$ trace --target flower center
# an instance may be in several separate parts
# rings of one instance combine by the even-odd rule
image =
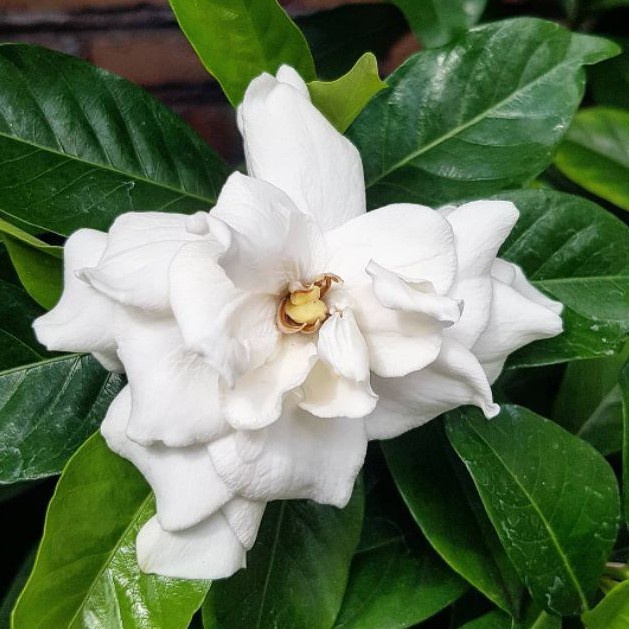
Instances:
[[[310,334],[316,333],[329,315],[328,307],[323,299],[333,283],[342,281],[339,277],[333,274],[324,274],[310,284],[300,286],[293,290],[289,290],[279,303],[277,314],[277,323],[280,330],[286,334],[293,334],[297,333]]]

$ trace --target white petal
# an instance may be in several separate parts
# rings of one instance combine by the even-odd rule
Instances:
[[[456,271],[456,259],[452,230],[448,222],[435,211],[423,206],[408,204],[394,204],[372,211],[349,222],[326,234],[327,249],[331,256],[326,271],[338,274],[348,286],[370,280],[365,270],[371,260],[392,271],[415,281],[424,280],[432,283],[437,293],[446,294],[454,279]]]
[[[451,211],[443,212],[453,229],[458,263],[459,277],[474,277],[489,273],[499,248],[511,231],[518,218],[519,214],[513,203],[505,201],[486,200],[467,203],[462,205]]]
[[[298,405],[303,409],[320,418],[334,418],[338,417],[355,418],[360,418],[364,417],[373,411],[379,397],[373,392],[369,379],[360,381],[344,377],[336,373],[325,363],[319,362],[310,373],[303,386],[304,397]]]
[[[362,466],[366,450],[366,439],[363,420],[354,419],[320,419],[297,407],[296,400],[286,400],[282,417],[268,428],[256,431],[239,431],[209,444],[208,449],[217,470],[232,490],[250,499],[267,501],[277,499],[309,498],[321,503],[343,507],[350,498],[355,479]]]
[[[116,344],[113,334],[113,316],[115,304],[76,276],[77,271],[83,267],[95,265],[101,257],[106,245],[107,237],[105,233],[90,229],[80,229],[69,237],[64,248],[64,289],[60,300],[51,311],[35,320],[33,326],[38,340],[50,350],[74,352],[93,352],[98,360],[108,369],[115,371],[124,371],[116,353]]]
[[[431,282],[408,280],[397,274],[381,266],[372,260],[366,268],[366,272],[372,278],[374,294],[382,305],[387,308],[412,313],[421,313],[447,325],[452,325],[460,319],[463,303],[457,300],[439,295],[435,292]]]
[[[363,285],[351,291],[352,309],[359,327],[368,347],[370,367],[373,372],[384,377],[400,377],[423,368],[435,360],[439,353],[443,336],[443,325],[431,317],[422,314],[397,311],[382,306],[375,296],[370,285]]]
[[[303,96],[310,100],[309,92],[306,84],[296,70],[290,66],[283,64],[276,73],[276,78],[279,82],[287,84],[299,91]]]
[[[493,279],[493,296],[491,314],[488,326],[473,347],[473,351],[483,365],[492,383],[497,379],[509,354],[533,341],[552,337],[561,333],[563,328],[562,319],[554,310],[528,298],[510,286]]]
[[[424,370],[410,374],[403,378],[374,378],[372,385],[381,398],[374,412],[365,420],[369,439],[385,439],[394,437],[423,424],[438,415],[461,405],[472,404],[480,407],[488,418],[496,415],[499,411],[499,407],[493,403],[491,390],[483,369],[472,353],[456,341],[444,341],[440,355],[436,361]]]
[[[132,409],[127,430],[129,438],[143,445],[149,445],[158,440],[171,447],[181,447],[208,441],[225,433],[229,429],[221,414],[217,372],[205,363],[199,355],[186,349],[175,321],[170,317],[154,317],[136,310],[119,314],[116,321],[116,328],[120,356],[125,365],[132,394]]]
[[[246,550],[250,550],[254,545],[262,518],[266,506],[266,502],[252,501],[248,500],[239,496],[237,496],[222,507],[222,512],[230,526]]]
[[[319,417],[343,417],[356,418],[363,417],[372,411],[377,401],[377,397],[373,392],[370,385],[369,356],[366,343],[355,321],[352,311],[349,308],[334,314],[327,320],[319,331],[318,350],[320,361],[311,373],[303,386],[304,398],[300,403],[300,407]]]
[[[285,70],[280,73],[280,81],[266,73],[253,80],[246,92],[239,113],[249,174],[273,184],[287,193],[300,210],[313,217],[325,232],[365,212],[365,190],[362,163],[356,148],[336,130],[312,104],[300,84],[296,86],[295,76]]]
[[[467,348],[471,348],[488,325],[491,310],[492,290],[492,280],[488,274],[476,277],[464,277],[455,281],[449,293],[450,297],[463,304],[463,309],[459,321],[444,330],[444,336],[460,342]]]
[[[283,400],[286,394],[303,383],[315,362],[317,354],[316,345],[302,336],[284,336],[280,341],[277,352],[266,364],[248,372],[235,382],[234,388],[223,390],[222,405],[225,417],[234,429],[257,429],[265,427],[277,420],[281,416]]]
[[[562,313],[563,309],[563,304],[548,297],[529,282],[526,277],[520,266],[498,258],[496,259],[492,268],[492,276],[510,285],[519,293],[528,299],[550,309],[558,315]],[[509,279],[507,280],[503,279],[506,274]]]
[[[217,579],[226,578],[246,566],[246,550],[228,523],[222,512],[218,512],[194,526],[181,531],[171,532],[163,530],[156,517],[151,518],[138,533],[136,545],[138,564],[142,572],[183,579]]]
[[[214,367],[230,386],[247,371],[264,363],[276,348],[279,335],[275,322],[277,303],[271,296],[248,293],[236,287],[217,261],[222,248],[215,242],[207,240],[184,245],[170,266],[171,285],[170,290],[172,308],[186,344],[191,348],[203,354],[208,363]]]
[[[117,218],[110,230],[107,246],[96,268],[86,268],[81,271],[81,276],[100,292],[124,305],[155,311],[168,310],[168,269],[175,254],[186,242],[200,239],[199,235],[190,232],[186,228],[189,217],[184,215],[153,212],[127,213]]]
[[[171,448],[161,445],[145,447],[130,440],[125,433],[131,409],[131,395],[128,385],[118,395],[112,403],[101,426],[101,432],[110,449],[132,462],[144,476],[155,493],[157,508],[157,514],[161,527],[170,531],[180,530],[193,526],[221,508],[233,495],[217,473],[204,446],[193,446],[185,448]]]
[[[236,286],[252,291],[278,294],[285,290],[290,281],[306,280],[320,274],[325,258],[322,249],[322,236],[315,221],[298,210],[284,192],[272,185],[261,180],[235,173],[228,180],[222,190],[212,216],[225,222],[231,230],[231,244],[221,259],[221,264]]]

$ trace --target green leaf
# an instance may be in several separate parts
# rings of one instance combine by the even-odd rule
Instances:
[[[111,373],[102,368],[96,360],[87,355],[69,354],[18,367],[0,372],[0,484],[40,478],[59,473],[71,455],[100,424],[112,400],[125,383],[120,375]]]
[[[494,610],[482,616],[464,624],[458,629],[512,629],[513,625],[511,617],[500,610]]]
[[[562,625],[562,621],[560,617],[551,615],[533,605],[529,607],[524,616],[521,620],[516,620],[506,614],[500,610],[494,610],[480,617],[461,626],[459,629],[561,629]]]
[[[44,312],[30,300],[23,290],[0,280],[0,484],[34,479],[59,473],[69,457],[98,426],[113,398],[123,385],[122,377],[108,372],[89,356],[73,354],[57,355],[47,352],[37,341],[31,327],[33,319]]]
[[[321,81],[313,81],[308,86],[312,100],[315,105],[335,127],[342,134],[349,126],[371,98],[380,91],[386,88],[386,84],[379,78],[377,60],[373,53],[365,53],[347,74],[334,81],[327,82]]]
[[[624,209],[629,211],[629,111],[599,107],[580,111],[575,118],[555,157],[555,164],[563,174],[583,188]]]
[[[629,625],[629,581],[625,581],[615,587],[591,610],[582,615],[582,619],[587,629],[626,629]]]
[[[449,414],[446,423],[448,437],[471,474],[489,517],[505,549],[536,602],[552,613],[570,615],[587,610],[615,540],[619,516],[618,488],[614,473],[605,460],[592,447],[555,424],[521,407],[505,405],[497,418],[489,422],[474,408]]]
[[[153,498],[147,485],[132,465],[110,451],[99,434],[95,434],[76,453],[65,468],[48,509],[44,533],[32,573],[13,613],[13,629],[71,629],[105,627],[184,629],[201,604],[210,582],[173,579],[141,573],[135,560],[135,538],[141,525],[154,514]]]
[[[363,517],[363,492],[360,484],[356,487],[349,505],[342,510],[308,501],[287,501],[270,503],[267,507],[255,545],[248,555],[246,569],[237,573],[230,579],[214,583],[203,608],[204,626],[214,629],[237,629],[289,627],[293,629],[330,629],[340,607],[349,572],[350,564],[359,539]]]
[[[487,0],[389,0],[403,11],[411,27],[418,37],[423,48],[431,48],[444,45],[464,33],[472,26],[478,22],[487,4]]]
[[[555,403],[553,417],[559,424],[587,441],[605,456],[622,449],[622,409],[620,389],[618,383],[619,373],[629,353],[629,343],[624,351],[619,354],[607,358],[572,362],[567,365]]]
[[[287,64],[295,68],[306,82],[315,79],[314,63],[304,36],[280,6],[276,0],[212,0],[170,0],[171,6],[182,30],[192,45],[207,70],[217,79],[231,103],[235,106],[239,104],[250,81],[263,72],[275,73],[281,64]]]
[[[183,121],[139,87],[76,58],[41,48],[19,44],[4,44],[0,51],[0,211],[44,230],[66,235],[81,227],[107,229],[116,216],[129,211],[164,211],[188,213],[211,207],[227,174],[227,168],[220,159]]]
[[[443,435],[443,428],[439,420],[392,440],[381,443],[387,463],[402,497],[423,533],[434,548],[450,567],[462,576],[494,603],[506,611],[517,613],[521,586],[484,512],[478,496],[472,487],[465,486],[465,472],[456,466],[457,461]]]
[[[297,24],[304,34],[310,46],[315,62],[318,78],[330,80],[348,72],[363,54],[370,51],[378,58],[385,58],[392,46],[409,30],[402,14],[394,5],[382,4],[353,4],[339,7],[335,9],[302,16],[296,18]]]
[[[619,56],[592,67],[588,73],[589,85],[592,91],[594,99],[598,105],[629,109],[629,38],[615,38],[614,40],[623,50]]]
[[[342,605],[334,625],[335,629],[401,629],[414,626],[438,612],[459,598],[467,588],[467,584],[443,563],[412,524],[408,526],[409,517],[386,472],[378,474],[366,494],[366,515],[358,548],[352,562],[349,579]],[[368,461],[367,470],[374,473],[374,467]]]
[[[49,245],[14,225],[0,218],[0,237],[3,241],[21,282],[31,297],[44,308],[49,309],[53,307],[60,297],[62,288],[62,247]]]
[[[571,33],[554,23],[531,18],[522,18],[488,24],[474,29],[450,47],[417,53],[388,78],[389,89],[375,96],[349,129],[348,135],[361,151],[368,190],[368,205],[372,208],[395,202],[415,202],[436,206],[460,198],[484,196],[532,180],[549,165],[555,147],[563,135],[582,97],[584,86],[583,65],[595,63],[617,54],[617,45],[599,38]]]
[[[530,344],[513,355],[508,364],[512,366],[532,366],[557,363],[573,360],[609,356],[622,350],[629,326],[629,270],[627,254],[629,250],[629,229],[619,220],[595,204],[578,197],[548,190],[524,190],[496,195],[514,202],[520,211],[520,218],[501,251],[501,256],[522,266],[528,277],[541,290],[564,304],[564,331],[560,336]]]
[[[6,235],[3,238],[8,253],[22,284],[28,293],[38,304],[47,309],[53,308],[61,296],[63,280],[63,274],[62,261],[57,257],[48,253],[44,250],[30,246],[21,241]]]
[[[629,361],[623,368],[620,375],[620,386],[622,398],[623,420],[623,435],[622,458],[622,474],[623,496],[623,509],[625,522],[629,528]]]
[[[41,360],[52,355],[43,348],[37,340],[32,329],[32,321],[43,313],[42,309],[31,300],[23,289],[0,279],[0,372],[21,365]]]
[[[13,240],[17,240],[31,247],[46,253],[52,257],[63,259],[63,247],[50,245],[29,233],[14,225],[0,218],[0,234],[9,235]]]

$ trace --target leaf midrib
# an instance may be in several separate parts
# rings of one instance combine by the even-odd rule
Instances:
[[[71,629],[83,609],[93,593],[97,584],[107,568],[111,563],[113,558],[120,548],[125,538],[138,521],[139,517],[152,499],[153,495],[150,490],[146,497],[136,510],[134,515],[127,526],[119,537],[117,542],[110,552],[108,553],[107,557],[98,573],[94,578],[88,590],[78,606],[76,611],[68,624],[68,629]]]
[[[539,517],[544,527],[548,534],[549,539],[556,549],[558,555],[564,565],[567,575],[572,582],[578,595],[582,605],[585,610],[589,609],[588,601],[577,579],[571,564],[568,558],[555,535],[554,532],[546,518],[528,491],[493,447],[471,422],[467,424],[495,457],[506,471],[515,484],[520,490]]]
[[[390,174],[406,165],[422,155],[478,123],[488,116],[488,115],[506,104],[516,96],[563,67],[575,64],[567,61],[565,57],[562,62],[548,71],[538,75],[535,79],[513,91],[509,95],[478,114],[467,122],[458,126],[436,139],[405,157],[392,165],[367,182],[365,186],[370,187],[385,178]]]
[[[37,144],[30,140],[10,135],[4,132],[0,132],[0,139],[3,139],[32,147],[55,156],[72,160],[96,169],[108,171],[127,178],[132,178],[140,182],[153,186],[158,187],[173,193],[201,201],[204,203],[212,205],[216,203],[216,199],[212,198],[204,197],[180,188],[176,188],[168,184],[147,178],[146,174],[142,175],[129,171],[128,172],[107,164],[95,162],[70,153],[65,153],[48,146]]]
[[[6,376],[8,376],[21,371],[25,371],[50,364],[67,360],[75,360],[87,355],[88,354],[74,353],[67,354],[64,354],[60,356],[22,365],[17,366],[6,370],[0,371],[0,379]]]

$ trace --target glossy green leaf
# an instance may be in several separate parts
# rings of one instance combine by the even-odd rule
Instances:
[[[505,405],[496,419],[488,422],[475,408],[449,413],[446,423],[448,437],[473,478],[489,517],[506,551],[536,602],[552,613],[570,615],[587,610],[615,540],[619,516],[618,486],[612,469],[596,450],[557,425],[521,407]]]
[[[629,229],[618,219],[595,204],[578,197],[548,190],[524,190],[502,193],[497,197],[512,200],[520,211],[520,218],[501,250],[501,256],[520,265],[538,288],[564,304],[564,331],[560,336],[530,344],[512,356],[508,364],[512,366],[532,366],[563,362],[571,360],[610,356],[623,348],[629,326]]]
[[[43,313],[42,309],[31,300],[23,289],[0,279],[0,372],[25,364],[36,362],[52,355],[41,346],[35,337],[32,327],[32,321]]]
[[[276,0],[215,0],[169,0],[181,28],[209,72],[217,79],[231,103],[235,106],[239,104],[250,81],[263,72],[275,73],[281,64],[287,64],[295,68],[307,82],[315,78],[314,63],[304,36],[280,6]]]
[[[154,514],[153,498],[146,483],[132,465],[110,451],[99,434],[95,434],[77,452],[65,468],[49,506],[44,533],[32,573],[13,613],[13,629],[86,629],[96,627],[123,627],[130,629],[185,629],[202,602],[210,582],[173,579],[141,573],[135,559],[135,538],[141,525]]]
[[[512,629],[513,625],[512,617],[500,610],[494,610],[482,616],[464,624],[458,629]]]
[[[368,457],[367,468],[373,477],[366,492],[366,514],[359,545],[352,561],[349,579],[342,605],[334,625],[335,629],[402,629],[414,626],[438,612],[459,598],[467,588],[467,584],[444,564],[413,525],[408,514],[384,470],[376,471]]]
[[[592,610],[582,614],[582,619],[587,629],[627,629],[629,626],[629,581],[625,581],[612,589]]]
[[[0,236],[3,240],[11,261],[17,272],[21,283],[32,298],[44,308],[49,309],[54,306],[60,296],[62,288],[62,247],[49,245],[18,227],[0,218]]]
[[[459,629],[561,629],[562,625],[562,621],[560,617],[551,615],[535,606],[529,606],[529,608],[521,619],[517,620],[511,617],[500,610],[494,610],[480,617],[461,626]]]
[[[384,4],[351,4],[327,11],[320,11],[313,14],[298,16],[296,21],[309,43],[315,62],[318,78],[328,80],[335,79],[349,71],[362,55],[370,51],[378,58],[385,58],[391,47],[409,30],[404,16],[395,6]]]
[[[0,483],[10,483],[58,474],[70,456],[100,424],[111,402],[123,385],[122,376],[105,371],[95,359],[87,355],[69,354],[43,360],[0,372]]]
[[[531,18],[522,18],[488,24],[474,29],[451,46],[419,53],[411,58],[386,80],[391,88],[375,96],[349,129],[348,135],[361,151],[368,190],[368,203],[371,208],[394,202],[415,202],[436,206],[463,197],[484,196],[533,179],[549,165],[555,147],[562,137],[582,97],[584,86],[583,65],[595,63],[617,54],[617,45],[599,38],[571,33],[556,24]]]
[[[51,309],[58,302],[62,291],[63,273],[62,260],[55,256],[48,253],[44,250],[27,245],[23,241],[4,235],[3,239],[9,255],[21,282],[28,293],[38,304],[47,309]]]
[[[13,240],[17,240],[35,249],[39,250],[59,259],[63,259],[63,247],[51,245],[48,244],[17,226],[0,218],[0,234],[9,235]]]
[[[386,84],[379,78],[377,60],[373,53],[365,53],[356,63],[348,73],[336,80],[328,82],[318,81],[311,82],[308,86],[312,100],[317,107],[335,127],[341,133],[345,131],[371,98],[380,91],[386,88]]]
[[[622,399],[623,419],[623,435],[622,458],[622,474],[623,496],[623,509],[625,522],[629,528],[629,361],[621,371],[620,380],[620,386]]]
[[[204,626],[213,629],[237,629],[289,627],[293,629],[330,629],[338,613],[349,574],[350,563],[359,539],[363,518],[363,494],[361,486],[357,485],[350,503],[342,510],[308,501],[287,501],[270,503],[267,507],[255,545],[248,555],[246,568],[227,580],[214,583],[203,608]]]
[[[629,344],[622,353],[606,358],[572,362],[567,365],[555,403],[553,417],[559,424],[587,441],[604,455],[619,451],[622,447],[622,437],[623,429],[621,395],[618,379],[620,371],[629,353]]]
[[[512,629],[562,629],[562,621],[561,617],[547,613],[543,610],[540,610],[538,606],[534,605],[529,607],[529,609],[521,621],[514,623]]]
[[[188,213],[211,207],[227,174],[227,168],[216,154],[178,117],[139,87],[76,58],[41,48],[20,44],[0,45],[0,188],[1,208],[4,213],[45,230],[67,235],[81,226],[106,230],[116,216],[129,211],[167,211]]]
[[[446,44],[465,32],[472,26],[478,22],[487,4],[487,0],[390,0],[403,11],[408,21],[424,48],[430,48]]]
[[[486,516],[474,488],[465,485],[465,471],[456,466],[458,462],[443,434],[443,429],[439,420],[392,440],[381,443],[387,463],[402,497],[426,538],[447,564],[503,610],[517,613],[521,585]]]
[[[122,385],[121,376],[107,372],[90,356],[73,354],[57,355],[49,353],[37,342],[31,326],[32,320],[44,312],[20,288],[0,280],[0,484],[34,479],[59,473],[69,457],[98,426],[111,401]]]
[[[580,111],[575,118],[555,157],[555,164],[564,175],[585,189],[629,211],[629,111],[600,107]]]

